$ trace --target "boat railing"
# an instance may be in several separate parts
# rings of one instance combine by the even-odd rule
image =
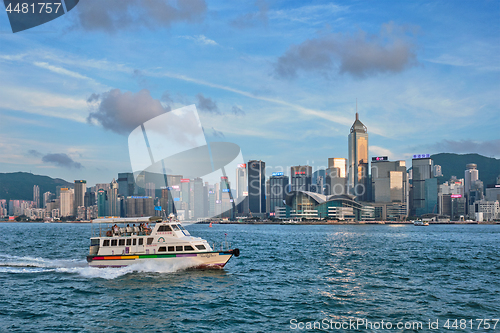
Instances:
[[[121,237],[142,236],[146,236],[150,235],[152,230],[150,229],[134,231],[128,231],[130,232],[124,231],[114,232],[113,230],[107,229],[96,229],[92,231],[92,237]]]
[[[215,243],[217,242],[212,243],[212,247],[213,251],[221,251],[219,252],[227,251],[231,249],[231,243],[226,241],[225,242]]]

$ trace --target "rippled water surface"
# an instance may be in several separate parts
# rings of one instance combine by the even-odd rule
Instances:
[[[87,224],[48,224],[0,223],[0,332],[67,332],[179,332],[183,331],[254,332],[294,331],[290,321],[305,323],[324,320],[339,321],[358,320],[403,322],[418,321],[425,323],[422,331],[429,331],[426,327],[428,320],[439,320],[443,332],[442,323],[448,319],[500,318],[500,225],[432,225],[428,227],[376,225],[305,226],[301,225],[212,225],[193,225],[186,227],[193,235],[203,237],[211,242],[224,240],[225,234],[234,247],[240,247],[241,257],[231,259],[223,270],[188,270],[189,262],[176,266],[155,262],[124,268],[89,268],[86,263],[91,225]],[[453,329],[454,332],[483,331],[475,329]],[[393,332],[413,332],[417,330],[392,329]],[[352,331],[368,332],[384,330],[361,329]]]

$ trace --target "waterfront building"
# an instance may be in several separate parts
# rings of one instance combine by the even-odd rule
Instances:
[[[253,214],[258,214],[265,213],[266,206],[265,195],[265,162],[256,160],[252,160],[247,163],[248,189],[249,212]]]
[[[411,211],[413,216],[419,216],[425,214],[433,213],[434,206],[433,208],[434,200],[437,207],[437,179],[433,177],[433,161],[427,153],[422,155],[414,155],[412,161],[412,187],[411,189],[412,203]],[[435,199],[430,187],[428,190],[427,186],[435,188]],[[434,181],[425,181],[429,179],[434,179]],[[426,197],[428,197],[428,201],[426,201]],[[438,213],[436,209],[434,213]]]
[[[71,216],[75,216],[74,213],[74,189],[65,188],[61,188],[60,193],[60,202],[59,200],[60,208],[59,206],[60,212],[60,216],[62,217]]]
[[[322,219],[327,218],[327,219],[344,220],[359,221],[364,219],[373,220],[374,216],[374,211],[373,207],[365,209],[363,205],[355,200],[355,196],[346,194],[342,195],[325,195],[307,191],[292,191],[286,197],[285,201],[290,210],[289,214],[291,218]],[[279,217],[284,213],[280,210]]]
[[[86,180],[75,180],[74,183],[74,201],[73,205],[74,209],[73,216],[78,216],[78,207],[86,205],[84,203],[84,199],[86,191]]]
[[[500,184],[493,184],[487,186],[486,191],[485,200],[490,201],[496,201],[496,200],[500,201]]]
[[[377,158],[372,158],[371,170],[372,194],[373,202],[382,203],[382,202],[389,203],[397,202],[400,203],[406,203],[408,182],[407,178],[406,161],[399,161],[377,160]]]
[[[492,221],[500,218],[500,210],[499,201],[494,201],[478,200],[474,202],[474,210],[476,221]]]
[[[368,201],[369,195],[368,191],[369,187],[368,181],[369,179],[368,172],[369,168],[368,153],[368,135],[366,126],[360,121],[358,113],[356,111],[356,118],[350,130],[350,133],[348,137],[348,158],[349,162],[348,169],[348,179],[349,193],[355,195],[357,201]]]
[[[34,185],[33,188],[33,197],[34,207],[36,208],[40,208],[40,190],[38,185]]]
[[[269,202],[269,206],[268,213],[274,213],[274,216],[276,216],[276,208],[285,206],[284,199],[285,201],[286,194],[289,190],[289,177],[284,175],[282,172],[277,172],[272,174],[268,181],[269,181],[269,186],[267,196]]]
[[[312,167],[307,165],[302,166],[301,165],[297,166],[292,166],[290,169],[290,178],[291,176],[290,182],[292,191],[311,191],[312,175]]]

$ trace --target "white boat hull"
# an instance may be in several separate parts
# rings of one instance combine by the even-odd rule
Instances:
[[[189,267],[202,268],[223,268],[230,258],[234,255],[238,256],[240,252],[236,249],[231,251],[217,252],[191,253],[177,254],[136,254],[103,256],[96,255],[86,257],[90,267],[123,267],[151,260],[164,262],[179,263],[187,263]]]

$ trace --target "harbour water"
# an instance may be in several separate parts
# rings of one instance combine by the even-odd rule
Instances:
[[[193,225],[186,227],[192,234],[212,241],[223,241],[226,233],[228,242],[242,251],[240,257],[233,257],[223,270],[188,270],[189,262],[176,266],[155,262],[124,268],[89,268],[85,260],[89,247],[90,224],[1,223],[0,231],[0,332],[207,332],[259,332],[298,331],[316,323],[323,324],[323,331],[382,332],[457,332],[486,331],[477,327],[480,319],[491,319],[500,317],[500,225],[432,225],[428,227],[417,227],[410,225],[215,225]],[[372,325],[382,320],[393,323],[422,322],[422,328],[383,328]],[[350,327],[336,330],[333,324],[358,320],[371,321],[372,327]],[[460,327],[447,329],[442,326],[449,320],[474,320],[473,329]],[[429,329],[428,321],[439,322],[439,329]],[[499,323],[494,330],[487,331],[500,331]]]

